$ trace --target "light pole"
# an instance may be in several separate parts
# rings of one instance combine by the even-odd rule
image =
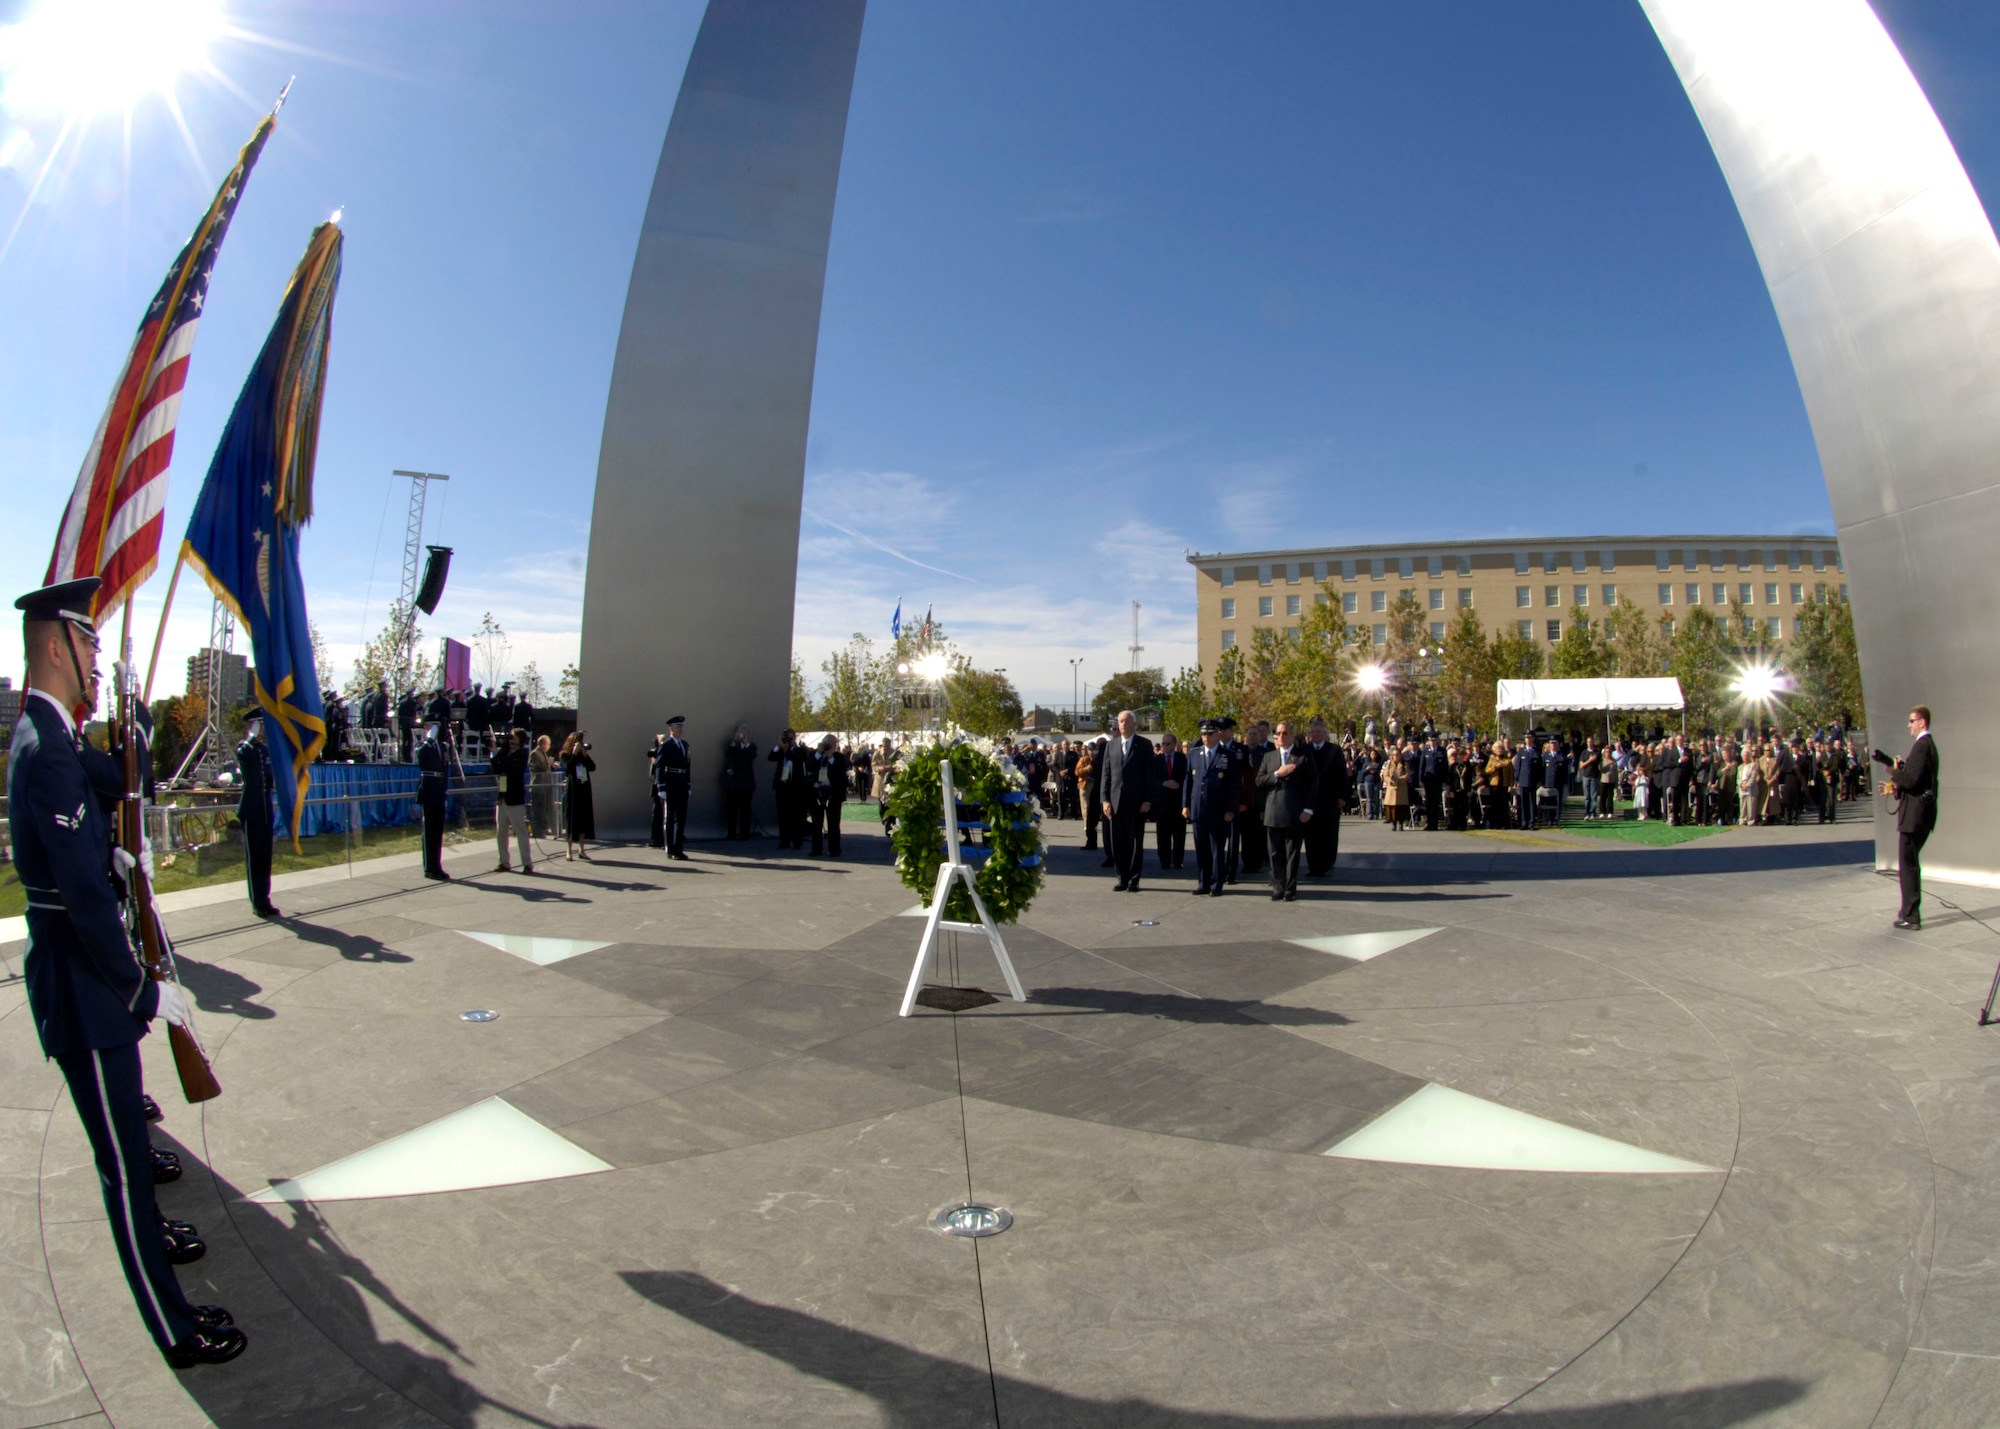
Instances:
[[[1071,716],[1072,720],[1071,730],[1075,733],[1078,723],[1078,682],[1080,666],[1083,662],[1083,657],[1078,657],[1070,660],[1073,674],[1073,692]]]

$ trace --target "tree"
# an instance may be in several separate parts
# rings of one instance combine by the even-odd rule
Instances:
[[[1247,668],[1241,647],[1232,647],[1221,651],[1211,693],[1211,714],[1217,718],[1242,718],[1247,708],[1246,698]]]
[[[1199,723],[1206,716],[1207,700],[1201,667],[1182,667],[1170,683],[1162,711],[1165,728],[1185,744],[1198,737]]]
[[[580,667],[577,662],[566,663],[562,668],[557,688],[557,700],[562,708],[576,709],[580,698]]]
[[[1601,631],[1584,613],[1581,607],[1573,607],[1561,639],[1548,654],[1550,674],[1555,678],[1602,678],[1611,674],[1613,661],[1612,652]]]
[[[540,673],[536,662],[530,661],[515,676],[516,692],[520,698],[527,700],[529,704],[538,708],[548,701],[547,685]]]
[[[1671,654],[1669,639],[1665,633],[1666,624],[1672,617],[1662,616],[1658,624],[1647,620],[1644,614],[1628,599],[1621,596],[1616,607],[1606,618],[1606,631],[1610,647],[1615,657],[1615,672],[1619,677],[1634,678],[1656,677],[1667,673]]]
[[[1116,714],[1127,709],[1137,712],[1162,709],[1169,691],[1162,667],[1150,667],[1139,670],[1120,672],[1109,677],[1091,699],[1091,709],[1100,729],[1108,729]]]
[[[1388,612],[1387,645],[1379,658],[1391,672],[1392,682],[1389,688],[1390,705],[1406,726],[1417,722],[1435,707],[1438,680],[1430,655],[1421,653],[1429,649],[1427,614],[1413,590],[1403,590]]]
[[[497,687],[507,676],[507,660],[510,644],[506,633],[489,610],[484,614],[470,641],[473,653],[475,679],[490,689]]]
[[[875,656],[872,641],[857,631],[847,646],[832,652],[820,667],[827,679],[818,717],[824,726],[854,738],[862,732],[886,727],[889,719],[889,699],[888,668]]]
[[[1728,688],[1733,649],[1726,622],[1704,607],[1695,607],[1679,625],[1670,645],[1670,671],[1681,685],[1689,724],[1697,730],[1723,727],[1731,697]]]
[[[1851,727],[1867,727],[1851,604],[1832,593],[1807,605],[1796,619],[1793,638],[1787,649],[1786,667],[1797,683],[1788,705],[1799,722],[1817,726],[1845,719]]]
[[[791,711],[784,717],[793,729],[812,729],[818,722],[818,717],[813,713],[812,696],[806,689],[806,667],[799,663],[799,656],[793,655],[792,663]]]
[[[194,740],[200,736],[206,725],[206,699],[203,694],[189,693],[154,701],[151,707],[154,729],[151,745],[154,774],[161,781],[172,778],[187,755]]]
[[[1000,740],[1018,731],[1023,717],[1023,704],[1016,689],[1002,672],[974,670],[969,661],[962,660],[944,681],[949,719],[970,734]]]
[[[317,680],[323,698],[335,689],[334,671],[324,639],[316,623],[309,620],[309,636]]]
[[[1459,728],[1469,724],[1476,729],[1492,729],[1495,714],[1498,672],[1495,642],[1488,639],[1483,623],[1471,607],[1462,608],[1448,627],[1442,649],[1438,694],[1446,728]]]
[[[1501,679],[1540,679],[1545,674],[1545,660],[1542,650],[1530,636],[1521,634],[1517,628],[1508,628],[1497,635],[1493,642],[1491,655],[1495,682]]]
[[[1353,678],[1354,665],[1349,628],[1336,591],[1326,589],[1302,619],[1296,638],[1275,639],[1270,649],[1270,666],[1265,678],[1265,702],[1256,710],[1260,718],[1283,719],[1303,727],[1314,717],[1325,719],[1331,727],[1339,728],[1353,712],[1355,697]]]
[[[364,647],[354,666],[354,672],[344,689],[349,698],[357,701],[372,691],[378,680],[389,680],[393,694],[397,692],[405,638],[415,641],[414,663],[407,673],[407,689],[424,689],[432,687],[433,665],[424,650],[420,627],[412,626],[406,631],[404,624],[406,608],[400,599],[392,602],[385,625]]]

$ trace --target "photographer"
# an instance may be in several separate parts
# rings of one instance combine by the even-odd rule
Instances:
[[[739,724],[723,751],[723,782],[726,835],[730,840],[748,839],[751,835],[753,815],[753,798],[756,785],[755,763],[756,755],[748,726]]]
[[[593,793],[589,781],[596,768],[584,731],[578,730],[570,735],[564,744],[560,760],[565,776],[564,811],[566,859],[590,861],[586,844],[595,838]]]
[[[841,819],[843,806],[848,796],[851,782],[851,759],[840,749],[837,735],[829,733],[822,740],[813,761],[813,798],[810,806],[812,855],[821,856],[823,844],[826,853],[835,858],[841,857]]]
[[[776,766],[773,784],[776,801],[780,849],[803,849],[806,834],[812,793],[810,786],[812,755],[798,743],[796,732],[788,728],[783,731],[779,742],[769,753],[768,760]]]

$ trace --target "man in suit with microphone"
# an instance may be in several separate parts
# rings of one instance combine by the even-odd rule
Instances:
[[[1921,850],[1937,820],[1939,756],[1929,730],[1930,709],[1919,704],[1907,715],[1912,741],[1909,755],[1893,762],[1879,749],[1874,752],[1875,761],[1893,766],[1890,777],[1879,783],[1880,794],[1898,798],[1896,813],[1902,906],[1893,928],[1913,930],[1920,929]]]
[[[1098,782],[1100,806],[1107,825],[1112,860],[1119,876],[1115,891],[1138,891],[1143,859],[1145,824],[1157,790],[1157,764],[1151,742],[1137,733],[1137,718],[1129,709],[1117,715],[1117,736],[1108,741],[1101,753],[1101,771]]]

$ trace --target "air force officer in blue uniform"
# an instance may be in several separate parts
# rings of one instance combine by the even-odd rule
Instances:
[[[154,1195],[151,1149],[146,1127],[139,1043],[156,1019],[185,1026],[189,1014],[176,986],[147,978],[128,939],[112,874],[112,831],[79,750],[85,748],[71,711],[96,707],[98,642],[89,608],[99,582],[89,579],[46,588],[19,599],[28,659],[28,687],[9,753],[9,815],[15,866],[28,895],[27,997],[43,1050],[59,1064],[90,1141],[118,1256],[146,1329],[175,1369],[233,1359],[247,1343],[224,1309],[189,1305],[167,1259],[167,1240]]]
[[[1192,824],[1196,849],[1198,880],[1194,893],[1221,896],[1224,889],[1229,836],[1240,794],[1243,770],[1222,737],[1221,724],[1212,718],[1200,722],[1200,742],[1189,750],[1182,796],[1183,816]]]

